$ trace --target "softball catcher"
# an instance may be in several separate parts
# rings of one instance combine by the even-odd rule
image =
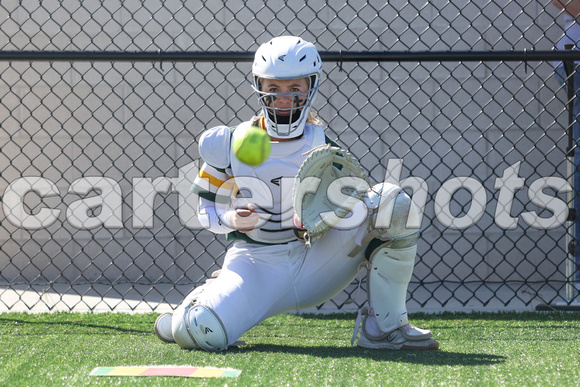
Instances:
[[[407,318],[406,301],[407,287],[412,275],[417,248],[419,213],[403,190],[397,186],[386,183],[371,186],[365,171],[353,157],[328,138],[311,108],[321,82],[322,62],[314,45],[298,37],[286,36],[272,39],[257,50],[252,69],[253,88],[261,106],[261,115],[234,128],[221,126],[207,130],[200,139],[199,150],[204,162],[192,188],[200,197],[199,218],[207,229],[235,241],[227,252],[219,275],[192,291],[172,314],[163,314],[156,321],[155,330],[160,340],[177,343],[181,348],[220,352],[233,345],[248,330],[271,316],[322,304],[338,294],[352,282],[363,267],[367,270],[368,307],[363,308],[357,317],[353,339],[360,347],[386,349],[438,349],[439,345],[430,332],[410,325]],[[232,152],[231,134],[240,127],[257,124],[271,136],[271,154],[263,164],[254,167],[241,163]]]

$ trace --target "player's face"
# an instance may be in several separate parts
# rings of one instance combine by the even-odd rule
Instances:
[[[264,97],[267,106],[276,109],[276,114],[281,115],[290,115],[292,110],[301,107],[306,102],[310,85],[308,78],[303,78],[299,79],[286,80],[266,79],[261,79],[261,91],[270,95]]]

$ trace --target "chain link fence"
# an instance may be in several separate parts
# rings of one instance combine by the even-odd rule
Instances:
[[[568,129],[567,97],[563,87],[554,79],[552,64],[549,60],[502,60],[485,55],[498,51],[552,50],[563,31],[561,14],[546,1],[357,1],[259,2],[191,1],[1,1],[0,6],[0,64],[0,310],[164,311],[175,307],[191,289],[220,267],[228,242],[202,228],[195,217],[196,198],[189,189],[199,166],[198,139],[204,129],[221,124],[234,125],[249,118],[259,109],[249,82],[252,51],[272,37],[286,34],[299,35],[315,43],[324,57],[324,81],[315,107],[327,125],[327,133],[360,159],[374,182],[395,181],[403,186],[424,211],[422,237],[408,301],[410,311],[526,309],[538,303],[571,303],[576,296],[568,258],[570,185],[567,161]],[[339,296],[319,308],[324,311],[351,310],[365,301],[361,294],[353,305],[345,302],[355,295],[361,276]],[[420,56],[404,60],[366,60],[364,53],[415,53]],[[474,60],[458,61],[448,54],[476,53]],[[114,58],[97,57],[110,52]]]

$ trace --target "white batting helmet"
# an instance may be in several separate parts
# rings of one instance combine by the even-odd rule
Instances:
[[[299,37],[289,36],[275,38],[260,46],[256,52],[252,68],[253,78],[253,88],[257,95],[265,117],[266,129],[271,136],[281,138],[294,138],[302,135],[311,106],[319,87],[322,73],[322,63],[318,52],[315,46]],[[305,102],[300,106],[283,110],[290,110],[290,114],[277,115],[277,110],[270,101],[281,94],[273,94],[261,91],[260,86],[260,79],[274,79],[283,80],[307,78],[311,81]],[[288,94],[292,98],[298,98],[303,99],[305,93]]]

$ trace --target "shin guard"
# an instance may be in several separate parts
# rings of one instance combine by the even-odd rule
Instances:
[[[419,212],[409,197],[401,190],[397,195],[395,200],[390,201],[384,209],[374,216],[385,214],[390,217],[387,229],[374,228],[381,231],[380,236],[372,240],[367,247],[366,254],[368,261],[368,295],[371,314],[375,316],[378,327],[382,332],[390,332],[408,323],[406,304],[407,288],[412,276],[417,249],[418,229],[414,228],[408,228],[408,224],[418,224]],[[375,218],[375,226],[379,223]]]
[[[395,249],[384,247],[377,249],[373,255],[368,275],[368,291],[369,305],[371,309],[371,313],[375,316],[378,327],[383,332],[389,332],[402,326],[408,323],[406,304],[407,288],[413,273],[414,263],[414,259],[417,249],[417,245],[401,249]]]

